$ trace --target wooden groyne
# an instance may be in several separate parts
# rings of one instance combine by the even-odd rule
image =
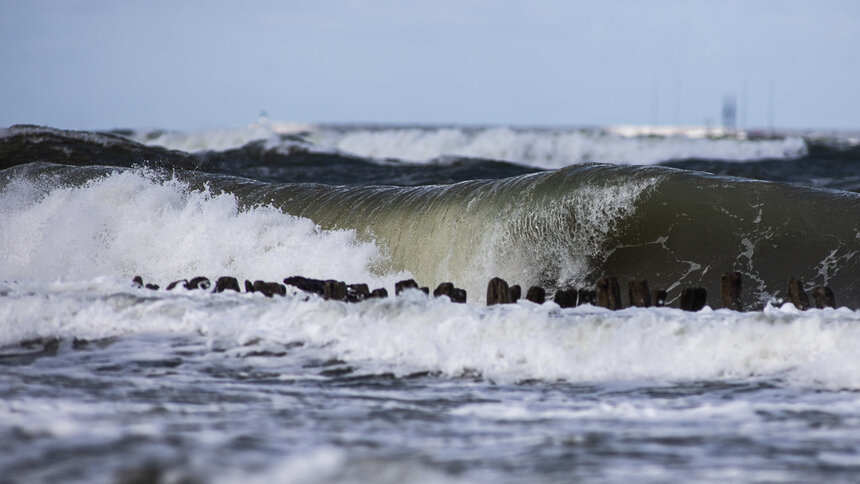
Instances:
[[[281,282],[244,280],[244,293],[259,293],[267,297],[286,296],[289,286],[303,292],[316,294],[327,300],[358,302],[370,299],[389,297],[387,290],[383,288],[370,289],[365,283],[348,284],[344,281],[315,279],[292,275]],[[561,308],[569,308],[588,304],[619,311],[625,307],[617,277],[600,277],[592,287],[558,288],[551,300]],[[630,278],[627,283],[627,307],[662,307],[668,302],[666,289],[650,289],[647,279]],[[218,293],[227,291],[242,292],[242,286],[236,278],[231,276],[220,276],[213,285],[207,277],[175,280],[166,285],[165,290],[173,290],[180,287],[190,290],[200,290]],[[720,301],[723,308],[739,311],[743,310],[742,299],[742,274],[738,272],[723,273],[720,280]],[[486,300],[488,306],[516,303],[522,296],[521,285],[510,285],[503,278],[495,277],[488,282]],[[708,292],[704,287],[690,286],[681,288],[680,294],[677,298],[678,308],[688,311],[698,311],[708,305]],[[812,307],[809,296],[803,288],[803,282],[792,276],[788,280],[785,302],[790,302],[801,311]],[[467,303],[467,292],[450,282],[442,282],[432,292],[432,297],[446,297],[455,303]],[[817,286],[812,289],[814,304],[819,309],[836,307],[836,298],[830,286]],[[407,290],[419,290],[430,296],[429,287],[421,286],[412,278],[395,283],[395,296]],[[547,300],[547,290],[540,286],[532,286],[526,291],[525,299],[536,304],[544,304]],[[132,281],[133,285],[159,291],[160,285],[144,282],[141,276],[135,276]]]

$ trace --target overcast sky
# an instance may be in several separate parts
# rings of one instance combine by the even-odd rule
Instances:
[[[481,0],[185,1],[0,0],[0,124],[33,123],[68,128],[156,127],[194,129],[248,124],[265,109],[271,119],[318,122],[468,123],[536,125],[689,124],[719,123],[723,97],[737,96],[739,125],[767,127],[771,118],[777,127],[860,128],[860,1],[672,0],[650,1]]]

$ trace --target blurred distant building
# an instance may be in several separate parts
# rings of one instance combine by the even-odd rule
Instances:
[[[735,95],[728,95],[723,97],[722,112],[722,124],[724,129],[728,132],[732,132],[736,131],[737,125],[737,101]]]

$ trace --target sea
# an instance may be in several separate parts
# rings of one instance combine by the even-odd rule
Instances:
[[[21,124],[0,129],[0,483],[706,482],[857,482],[860,465],[860,131],[739,131],[710,128],[409,125],[284,123],[263,118],[242,127],[200,130],[134,129],[83,131]],[[293,275],[386,289],[388,296],[345,303],[284,283],[285,296],[246,291],[244,281],[280,282]],[[613,311],[593,304],[563,307],[552,300],[560,289],[592,288],[601,277],[617,277],[625,308]],[[487,282],[496,276],[526,289],[543,287],[548,301],[487,305]],[[666,292],[665,307],[629,307],[626,284],[634,277]],[[737,271],[742,275],[741,312],[722,307],[721,274]],[[188,288],[172,281],[235,276],[241,291]],[[681,292],[690,286],[706,288],[708,305],[697,311],[680,310]],[[792,276],[810,296],[810,309],[790,302],[787,287]],[[444,281],[466,290],[465,305],[433,292]],[[811,291],[830,286],[837,306],[818,308]],[[428,290],[395,291],[395,283],[409,278]]]

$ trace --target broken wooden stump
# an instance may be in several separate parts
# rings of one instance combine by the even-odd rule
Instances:
[[[510,288],[507,282],[500,278],[494,277],[489,281],[487,289],[487,305],[504,304],[510,303]]]
[[[324,292],[323,297],[327,300],[347,301],[348,291],[347,286],[343,281],[327,280],[324,283]]]
[[[577,305],[580,306],[586,304],[596,305],[596,291],[593,289],[585,288],[581,288],[578,292],[578,298]]]
[[[651,297],[653,306],[657,307],[661,307],[665,306],[667,298],[667,291],[655,289],[651,291]]]
[[[630,278],[628,281],[628,295],[630,306],[641,307],[650,307],[652,304],[651,294],[649,289],[647,280],[643,279]]]
[[[188,283],[188,279],[181,279],[172,282],[167,285],[166,290],[172,290],[182,283],[183,287]]]
[[[817,309],[823,309],[827,307],[836,308],[835,295],[829,286],[817,286],[812,291],[813,296]]]
[[[680,301],[680,309],[688,311],[698,311],[705,307],[707,303],[707,292],[705,288],[701,287],[687,287],[682,290]]]
[[[268,297],[272,297],[274,293],[270,289],[267,282],[262,280],[254,280],[253,286],[254,292],[258,292],[262,293]]]
[[[608,309],[615,310],[622,309],[622,305],[619,286],[616,277],[603,277],[598,279],[595,286],[597,305]]]
[[[509,287],[509,298],[511,303],[515,303],[521,298],[522,292],[520,285],[514,285]]]
[[[291,276],[283,280],[283,283],[294,287],[305,292],[314,293],[323,296],[325,291],[324,287],[325,285],[325,281],[317,279],[308,278],[300,276]]]
[[[791,276],[788,283],[788,301],[793,303],[798,309],[803,310],[808,309],[810,305],[808,296],[802,286],[802,282],[793,276]]]
[[[358,284],[351,284],[347,285],[347,302],[359,302],[364,300],[370,297],[369,285],[362,283]]]
[[[261,293],[267,297],[272,297],[275,295],[286,296],[286,287],[280,283],[258,280],[253,283],[253,292],[257,292]]]
[[[209,279],[205,277],[199,276],[200,277],[195,277],[186,283],[184,287],[189,290],[194,290],[198,289],[205,290],[209,289],[211,287],[211,283]]]
[[[413,279],[410,279],[401,281],[395,283],[395,295],[398,295],[405,290],[411,288],[418,289],[418,283]]]
[[[452,291],[451,296],[451,301],[455,303],[467,303],[467,291],[464,289],[455,287]]]
[[[145,288],[151,290],[156,290],[160,289],[160,285],[149,283],[144,284],[144,282],[141,276],[137,275],[132,279],[132,283],[134,287],[139,288]]]
[[[576,289],[560,289],[556,291],[556,292],[552,300],[562,308],[569,308],[577,306],[578,294]]]
[[[436,297],[447,296],[452,302],[461,303],[466,303],[466,292],[464,289],[456,288],[451,282],[446,282],[440,284],[433,292],[433,296]]]
[[[537,304],[543,304],[546,299],[546,293],[545,289],[539,286],[531,286],[528,290],[526,294],[526,299]]]
[[[240,287],[238,281],[235,277],[227,276],[220,276],[216,281],[214,292],[219,293],[223,292],[227,290],[231,290],[236,292],[240,292]]]
[[[448,282],[444,282],[439,284],[433,292],[433,296],[436,297],[446,296],[450,297],[454,287],[453,283]]]
[[[742,310],[741,294],[742,286],[742,276],[740,272],[728,272],[721,275],[721,297],[723,307],[731,310],[740,311]]]

